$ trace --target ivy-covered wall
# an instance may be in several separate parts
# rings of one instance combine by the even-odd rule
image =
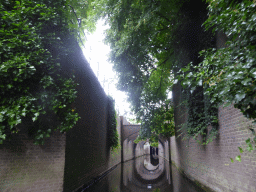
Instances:
[[[215,191],[235,191],[252,192],[256,191],[256,185],[255,181],[256,173],[256,155],[255,151],[250,152],[246,151],[243,152],[241,162],[235,160],[233,164],[229,159],[239,155],[238,147],[241,146],[245,149],[247,147],[245,140],[253,137],[249,129],[252,124],[249,120],[244,117],[240,111],[232,106],[226,108],[220,107],[219,110],[219,132],[217,138],[205,146],[199,145],[196,141],[191,138],[190,140],[182,141],[181,137],[178,138],[174,136],[170,138],[170,145],[171,161],[184,171],[192,180],[198,181],[204,185],[209,187]]]
[[[64,187],[63,191],[71,191],[79,189],[94,180],[94,178],[108,170],[108,169],[121,161],[120,152],[120,148],[113,151],[111,151],[108,140],[109,125],[108,120],[109,107],[108,104],[109,100],[98,80],[85,58],[81,49],[77,42],[73,49],[73,54],[64,59],[69,62],[63,61],[62,69],[66,74],[70,74],[73,70],[76,76],[75,81],[80,85],[76,87],[77,97],[74,103],[74,107],[81,117],[81,118],[73,128],[67,133],[66,140],[65,168],[64,183]],[[71,42],[67,41],[68,46]],[[76,41],[71,39],[70,41]],[[120,127],[119,129],[119,135],[120,133]]]
[[[62,37],[64,47],[73,50],[68,55],[60,54],[60,64],[61,68],[60,77],[71,77],[74,73],[75,77],[75,82],[79,84],[76,88],[77,93],[77,97],[72,105],[72,107],[81,117],[74,127],[65,133],[55,132],[48,138],[46,138],[44,145],[33,145],[33,138],[29,136],[28,132],[29,122],[25,122],[16,127],[21,130],[19,134],[13,134],[13,141],[5,141],[0,147],[0,191],[75,191],[82,188],[110,168],[121,162],[121,151],[120,147],[113,150],[110,149],[108,139],[110,128],[107,120],[109,116],[109,100],[95,75],[87,62],[79,45],[75,39],[71,36],[66,35]],[[49,44],[45,46],[53,55],[57,55],[58,49],[53,45]],[[58,28],[49,28],[44,28],[45,33],[52,31],[58,32]],[[119,119],[117,117],[117,128],[119,139],[121,131]]]
[[[171,161],[178,167],[192,180],[196,181],[200,184],[206,186],[215,191],[235,191],[252,192],[256,191],[256,184],[255,180],[256,176],[256,155],[255,151],[250,152],[244,151],[241,158],[241,162],[236,160],[232,164],[229,158],[233,158],[239,154],[240,156],[238,148],[240,145],[244,150],[247,146],[245,140],[248,138],[252,139],[253,137],[249,128],[254,129],[255,131],[256,126],[252,124],[252,120],[248,120],[241,112],[232,105],[228,107],[224,108],[221,105],[218,109],[218,132],[215,139],[206,145],[199,145],[193,138],[183,141],[181,137],[176,137],[180,134],[177,127],[186,122],[188,118],[188,110],[185,105],[178,105],[182,103],[182,85],[176,84],[173,89],[174,106],[176,106],[174,112],[176,132],[176,136],[170,137],[170,145]],[[216,36],[216,47],[218,48],[223,47],[227,39],[223,33],[219,32]],[[211,125],[208,125],[206,132],[207,134],[212,129]],[[202,137],[200,135],[197,140],[202,141]],[[184,130],[182,134],[186,134]]]

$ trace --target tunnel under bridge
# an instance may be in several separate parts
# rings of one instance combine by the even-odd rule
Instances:
[[[121,140],[121,161],[124,162],[128,161],[135,158],[145,155],[150,155],[152,164],[158,164],[156,163],[155,163],[159,157],[162,157],[168,161],[170,160],[169,149],[169,141],[164,139],[160,137],[159,140],[158,148],[152,147],[151,147],[147,141],[140,141],[138,144],[134,143],[134,140],[138,137],[140,129],[140,125],[138,124],[131,124],[127,121],[125,117],[121,116],[120,115],[121,134],[120,132]]]

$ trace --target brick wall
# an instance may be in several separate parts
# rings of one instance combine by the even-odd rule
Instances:
[[[117,152],[111,152],[110,148],[107,144],[107,136],[108,130],[107,123],[108,111],[107,106],[108,100],[106,95],[97,78],[85,58],[81,49],[77,43],[76,45],[76,49],[73,54],[66,58],[66,63],[63,62],[62,69],[66,74],[70,74],[73,69],[76,77],[75,80],[79,85],[76,89],[78,93],[78,96],[74,103],[74,106],[81,117],[81,118],[71,130],[67,132],[66,137],[65,173],[64,178],[64,192],[76,191],[94,180],[98,176],[104,173],[111,167],[117,164],[121,161],[121,149],[117,150]],[[120,123],[119,125],[118,131],[120,134]]]
[[[32,139],[27,137],[26,124],[20,125],[23,132],[14,137],[13,142],[6,142],[0,146],[0,191],[55,191],[75,191],[94,180],[97,176],[102,174],[115,165],[121,162],[121,148],[112,153],[107,143],[107,135],[108,131],[107,122],[107,97],[97,78],[93,72],[85,58],[81,49],[74,38],[68,36],[62,37],[65,46],[70,48],[74,42],[73,53],[69,55],[60,55],[61,73],[61,77],[70,77],[73,71],[76,75],[75,81],[80,85],[76,87],[77,97],[73,106],[79,114],[81,118],[74,127],[65,134],[57,132],[53,134],[50,138],[46,139],[45,145],[41,146],[34,146]],[[54,46],[48,45],[48,50],[55,56],[57,52]],[[46,33],[52,30],[58,31],[57,29],[49,28],[45,28],[44,31]],[[118,131],[120,136],[122,130],[118,121]]]
[[[140,127],[140,125],[135,125],[130,124],[126,125],[123,125],[122,137],[125,139],[128,138],[130,140],[135,140],[137,137],[139,133]]]
[[[241,156],[241,162],[234,160],[234,163],[231,163],[230,158],[236,159],[234,157],[240,154],[238,148],[240,145],[244,149],[246,149],[246,145],[245,140],[248,138],[252,138],[252,135],[248,129],[249,126],[252,125],[250,121],[244,117],[240,111],[232,106],[226,107],[228,108],[219,107],[219,132],[218,136],[215,140],[204,147],[197,144],[195,140],[191,139],[188,141],[181,141],[181,138],[177,138],[174,136],[170,138],[171,146],[171,159],[179,168],[183,169],[186,174],[194,180],[196,180],[216,191],[221,191],[244,192],[248,191],[252,192],[256,191],[256,151],[250,152],[246,151]]]
[[[33,191],[62,192],[63,190],[64,167],[65,161],[65,147],[66,135],[61,133],[58,131],[53,133],[51,137],[47,138],[44,146],[37,146],[33,144],[33,140],[29,138],[23,123],[23,127],[19,125],[19,129],[21,129],[21,133],[14,135],[12,141],[5,141],[0,147],[0,191],[3,192],[26,192]]]
[[[186,175],[193,180],[197,180],[202,184],[209,187],[215,191],[250,192],[256,191],[256,152],[254,151],[250,153],[246,150],[246,145],[245,140],[248,138],[252,138],[253,136],[248,128],[251,126],[255,130],[256,126],[252,125],[251,121],[244,117],[241,112],[232,105],[223,109],[221,105],[218,110],[219,128],[217,138],[206,146],[202,146],[196,143],[196,141],[192,139],[184,141],[181,141],[182,137],[176,138],[181,132],[177,133],[178,126],[186,122],[187,116],[187,109],[183,106],[175,107],[174,112],[175,116],[176,136],[170,138],[170,145],[171,161],[184,171]],[[174,106],[178,106],[182,102],[181,97],[181,85],[178,84],[173,87],[173,96]],[[217,35],[216,47],[219,48],[224,47],[227,37],[222,33],[220,31]],[[235,159],[236,155],[241,155],[242,162],[235,161],[235,162],[231,163],[230,158]],[[242,154],[240,154],[238,148],[240,146],[246,151]],[[208,126],[208,133],[211,128],[212,127]]]
[[[174,119],[176,128],[176,136],[170,138],[170,145],[171,161],[175,163],[180,168],[193,180],[196,180],[216,191],[230,191],[234,192],[239,191],[244,192],[249,191],[253,192],[256,191],[256,152],[254,151],[250,153],[246,151],[246,146],[245,140],[250,137],[251,139],[253,136],[248,128],[252,125],[250,120],[246,119],[239,110],[231,106],[224,108],[222,106],[218,108],[219,128],[217,138],[206,146],[202,146],[196,143],[196,141],[191,138],[190,140],[182,141],[182,137],[176,138],[181,133],[177,131],[179,128],[178,126],[186,122],[187,116],[187,110],[184,106],[174,107]],[[191,61],[197,63],[200,61],[194,60],[191,56],[194,52],[191,50],[185,48],[191,45],[197,46],[196,55],[200,48],[201,41],[197,41],[197,35],[193,35],[184,42],[185,45],[175,51],[180,53],[183,49],[183,56],[179,62],[182,66],[186,66]],[[173,98],[174,106],[178,106],[182,102],[181,95],[181,85],[178,84],[173,86]],[[227,38],[224,33],[218,32],[216,35],[215,47],[218,49],[226,46]],[[184,32],[193,34],[192,31],[197,31],[198,34],[202,33],[201,23],[199,17],[194,22],[190,29],[188,29]],[[235,156],[240,155],[238,148],[240,145],[245,151],[241,156],[242,161],[240,162],[233,160],[236,162],[231,163],[230,158],[235,159]],[[208,16],[206,15],[207,11],[203,7],[204,16],[205,20]],[[193,24],[199,22],[198,28]],[[211,128],[209,125],[208,132]],[[254,131],[256,127],[253,125]]]

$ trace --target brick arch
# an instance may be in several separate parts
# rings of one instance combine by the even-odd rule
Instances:
[[[133,140],[134,141],[137,137],[139,134],[140,129],[140,125],[135,125],[129,124],[131,125],[123,125],[123,129],[122,133],[123,139],[124,141],[127,137],[129,140]]]

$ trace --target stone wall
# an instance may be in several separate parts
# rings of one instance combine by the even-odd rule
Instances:
[[[144,147],[145,141],[141,141],[136,145],[135,152],[135,158],[139,157],[144,155]]]
[[[123,143],[123,160],[124,162],[132,159],[135,157],[134,154],[134,142],[131,140],[125,139]]]
[[[143,149],[144,147],[144,155],[150,155],[150,145],[148,144],[149,145],[144,145]]]
[[[135,140],[139,134],[140,126],[141,125],[133,125],[128,123],[128,125],[124,124],[123,123],[122,136],[124,139],[128,138],[130,140]]]
[[[122,143],[122,162],[128,161],[144,154],[144,151],[142,142],[141,142],[136,145],[134,142],[134,141],[137,137],[139,133],[140,127],[140,125],[136,125],[130,124],[126,118],[122,116],[120,116],[121,126],[121,137],[123,142]]]

